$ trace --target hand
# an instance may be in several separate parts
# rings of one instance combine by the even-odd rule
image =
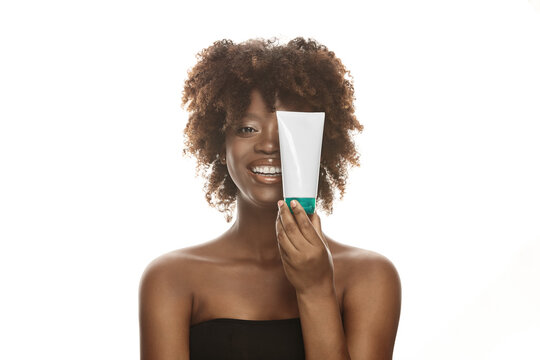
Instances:
[[[279,208],[276,227],[278,246],[287,278],[295,288],[297,293],[304,294],[308,293],[325,295],[334,290],[334,271],[332,258],[327,241],[322,233],[320,219],[316,213],[309,216],[296,200],[291,201],[292,214],[285,202],[281,200],[278,203]]]

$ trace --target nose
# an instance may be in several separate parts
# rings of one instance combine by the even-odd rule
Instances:
[[[277,119],[274,113],[273,118],[268,120],[265,124],[262,129],[261,135],[258,137],[259,141],[255,144],[255,151],[264,153],[268,154],[272,154],[279,153],[279,139]]]

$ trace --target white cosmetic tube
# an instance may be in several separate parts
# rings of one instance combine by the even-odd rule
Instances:
[[[290,209],[290,200],[297,200],[305,210],[307,214],[313,214],[315,210],[318,185],[325,114],[324,112],[308,112],[276,111],[280,148],[282,175],[283,193],[284,199]]]

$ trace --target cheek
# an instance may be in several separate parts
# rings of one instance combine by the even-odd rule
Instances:
[[[241,187],[240,185],[246,182],[246,176],[248,176],[247,170],[247,166],[248,160],[243,159],[248,153],[247,145],[243,144],[239,144],[232,141],[227,143],[226,153],[227,152],[226,158],[227,162],[226,164],[229,175],[237,187]]]

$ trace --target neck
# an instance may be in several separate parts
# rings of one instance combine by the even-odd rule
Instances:
[[[278,247],[276,232],[276,223],[278,211],[277,200],[273,204],[272,201],[259,205],[245,199],[240,194],[237,198],[237,217],[235,222],[228,231],[230,243],[234,248],[235,253],[242,258],[247,258],[253,261],[261,263],[268,263],[281,262],[281,258]]]

